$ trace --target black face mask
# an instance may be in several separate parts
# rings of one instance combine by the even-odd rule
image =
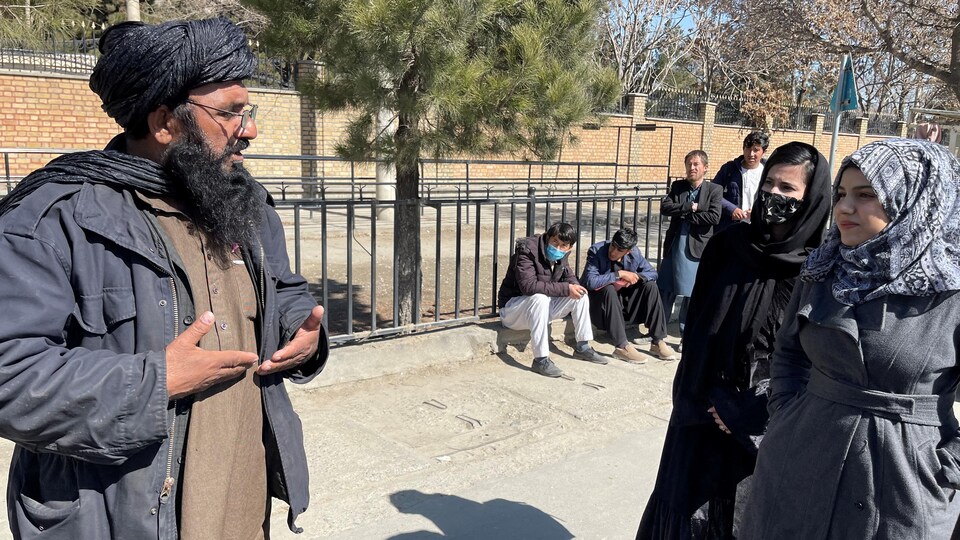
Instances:
[[[798,199],[768,192],[760,190],[760,200],[762,207],[762,218],[764,222],[769,225],[784,223],[794,216],[799,209],[802,203],[802,199]]]

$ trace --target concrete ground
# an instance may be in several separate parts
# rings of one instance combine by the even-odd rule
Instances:
[[[653,485],[670,407],[670,388],[676,364],[651,358],[646,365],[633,365],[612,359],[608,365],[596,365],[572,358],[572,349],[564,343],[563,325],[555,325],[553,359],[571,379],[550,379],[529,371],[533,354],[515,347],[527,340],[523,333],[506,331],[488,323],[333,349],[328,369],[309,385],[291,389],[291,397],[303,421],[311,478],[311,507],[298,521],[305,533],[294,536],[285,526],[286,506],[275,501],[272,532],[277,539],[552,539],[632,539],[644,505]],[[5,470],[12,445],[5,441],[0,446],[0,470]],[[597,350],[611,354],[612,348],[598,335]]]

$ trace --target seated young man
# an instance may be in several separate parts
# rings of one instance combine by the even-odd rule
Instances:
[[[589,302],[586,289],[580,285],[568,262],[568,255],[577,240],[577,232],[569,223],[555,223],[545,233],[518,240],[506,273],[499,290],[498,305],[502,324],[507,328],[530,331],[534,357],[532,368],[534,372],[550,377],[558,377],[563,373],[549,358],[549,343],[550,321],[562,318],[571,313],[577,342],[574,353],[576,357],[599,364],[607,364],[607,358],[597,353],[588,343],[593,338],[589,312]]]
[[[633,363],[644,363],[647,359],[627,340],[626,325],[643,323],[649,331],[652,341],[650,353],[662,359],[671,360],[676,358],[675,352],[666,342],[666,322],[656,281],[657,273],[636,247],[638,235],[634,230],[626,228],[618,230],[610,241],[600,241],[589,248],[583,273],[580,279],[589,292],[591,318],[594,325],[609,332],[616,346],[614,357]]]

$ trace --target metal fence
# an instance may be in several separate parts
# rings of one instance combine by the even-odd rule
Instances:
[[[901,119],[898,115],[886,113],[880,113],[872,112],[867,114],[868,119],[867,126],[867,133],[871,135],[892,136],[899,136]]]
[[[434,199],[421,202],[421,254],[419,308],[412,325],[401,325],[397,317],[398,305],[393,246],[395,231],[389,218],[376,219],[378,214],[398,211],[394,201],[338,201],[306,200],[278,202],[278,211],[293,234],[288,237],[294,269],[308,279],[312,292],[325,307],[329,334],[333,342],[346,342],[470,322],[497,315],[497,293],[516,239],[543,231],[554,221],[568,221],[577,227],[580,235],[569,263],[578,273],[582,268],[590,244],[608,238],[623,225],[638,230],[641,250],[652,261],[659,261],[666,220],[660,221],[659,202],[664,193],[593,197],[543,197],[533,187],[522,197],[483,199]]]
[[[425,199],[467,199],[523,196],[531,186],[546,195],[591,196],[645,193],[667,186],[668,181],[668,165],[635,165],[612,162],[543,162],[496,160],[444,159],[422,159],[420,163],[420,196]],[[277,200],[317,199],[330,200],[361,200],[392,198],[376,194],[378,186],[392,186],[394,182],[377,180],[376,161],[357,162],[330,156],[247,154],[245,158],[249,169]],[[0,197],[13,188],[24,175],[55,157],[75,150],[51,149],[0,148],[3,164]]]
[[[0,36],[0,69],[83,75],[90,75],[99,57],[98,42],[104,28],[86,21],[65,21],[60,28],[50,31],[40,38],[25,40]],[[260,47],[258,42],[251,40],[249,44],[258,58],[257,71],[252,80],[256,81],[256,86],[268,88],[294,88],[298,74],[306,69],[315,73],[318,68],[314,62],[294,62]]]
[[[857,128],[857,118],[860,112],[854,111],[841,111],[840,127],[839,132],[849,134],[858,134],[859,132]],[[825,114],[823,130],[825,132],[832,132],[833,130],[836,113],[832,112],[828,110]]]
[[[707,100],[700,92],[671,89],[659,89],[650,93],[647,99],[646,112],[646,118],[652,118],[690,120],[700,120],[700,103]]]

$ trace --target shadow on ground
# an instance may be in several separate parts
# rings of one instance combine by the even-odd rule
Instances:
[[[424,493],[416,490],[403,490],[393,493],[390,497],[392,503],[401,513],[422,515],[434,523],[441,533],[422,530],[392,536],[389,540],[424,540],[440,538],[474,539],[527,540],[565,540],[574,538],[573,534],[553,517],[539,509],[524,503],[502,499],[494,499],[484,502],[479,502],[452,495]]]

